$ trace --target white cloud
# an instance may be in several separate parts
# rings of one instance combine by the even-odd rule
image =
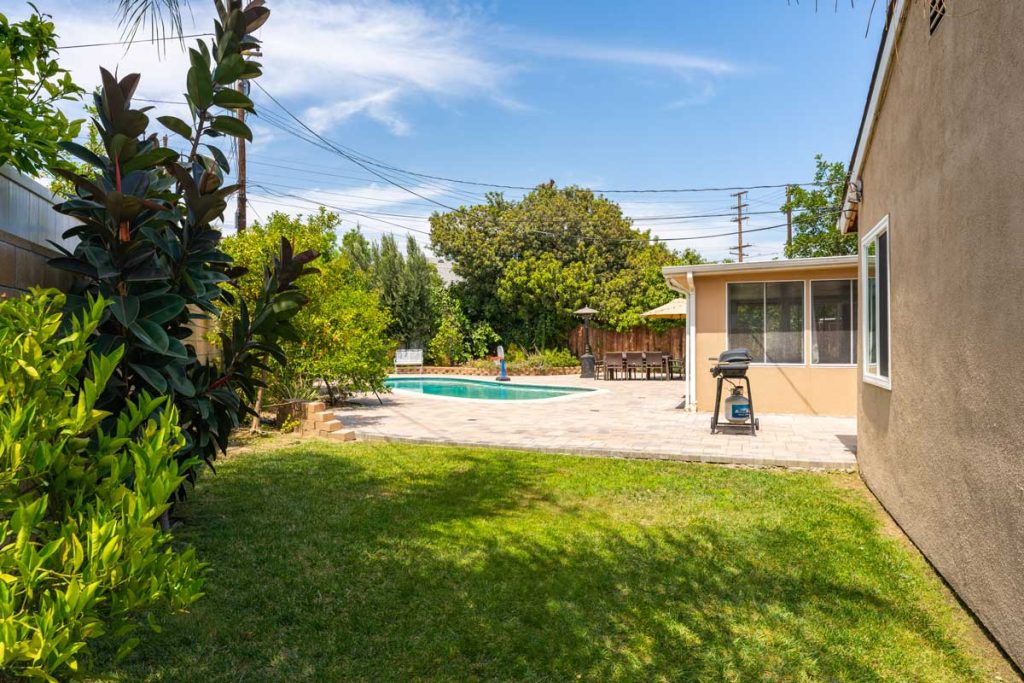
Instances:
[[[482,98],[515,113],[533,110],[514,94],[514,79],[522,70],[514,63],[525,53],[575,60],[604,62],[672,72],[684,80],[697,79],[707,83],[702,91],[668,106],[686,106],[713,96],[712,80],[735,73],[739,68],[731,62],[677,51],[643,49],[513,33],[498,26],[491,26],[461,10],[459,4],[420,4],[393,2],[291,0],[274,4],[272,18],[258,33],[263,43],[264,87],[291,106],[298,106],[312,118],[318,130],[324,131],[360,116],[379,122],[395,135],[409,135],[412,125],[403,111],[413,99],[426,95],[442,103]],[[138,71],[144,75],[138,94],[152,99],[181,100],[189,60],[176,41],[167,43],[164,53],[143,40],[128,48],[112,46],[64,50],[60,60],[71,69],[77,81],[90,89],[99,83],[97,65],[102,64],[122,74]],[[121,37],[113,4],[55,0],[51,9],[65,45],[119,41]],[[205,3],[194,5],[184,18],[186,32],[206,32],[212,26],[212,13]]]
[[[409,134],[410,126],[395,110],[394,106],[399,94],[398,88],[393,88],[351,100],[341,100],[325,106],[314,106],[307,109],[303,117],[308,125],[319,132],[323,132],[344,121],[358,114],[363,114],[385,125],[393,134],[401,136]]]
[[[575,60],[596,61],[627,65],[665,69],[684,75],[704,74],[716,76],[728,75],[737,72],[739,67],[725,60],[702,57],[679,51],[655,50],[617,46],[604,44],[596,45],[562,38],[531,38],[526,36],[508,42],[509,47],[548,56]]]
[[[706,104],[715,96],[715,87],[712,82],[707,81],[696,91],[691,94],[680,97],[667,105],[666,109],[677,109]]]

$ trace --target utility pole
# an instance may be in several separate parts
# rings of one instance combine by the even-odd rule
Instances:
[[[737,234],[737,246],[729,250],[736,250],[739,262],[743,263],[743,249],[752,245],[744,244],[742,234],[744,217],[743,210],[749,204],[743,203],[743,199],[748,191],[741,191],[730,195],[736,197],[737,203],[736,208],[738,216],[731,221],[736,222],[738,227]]]
[[[792,217],[791,194],[792,186],[787,184],[786,189],[786,208],[787,230],[787,238],[786,243],[787,257],[792,241]]]
[[[236,203],[236,232],[241,233],[247,228],[246,195],[246,146],[245,139],[241,137],[235,138],[237,146],[237,180],[239,187]],[[248,81],[239,80],[236,87],[238,91],[248,95]],[[245,122],[245,109],[238,109],[237,114],[240,121]]]

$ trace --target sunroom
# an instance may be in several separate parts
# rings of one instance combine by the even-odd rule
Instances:
[[[749,348],[754,360],[748,373],[759,412],[844,416],[856,415],[857,367],[857,256],[851,256],[667,267],[662,270],[669,287],[687,295],[686,405],[690,411],[713,411],[716,383],[708,370],[721,351],[733,348]]]

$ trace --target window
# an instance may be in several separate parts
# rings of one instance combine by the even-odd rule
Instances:
[[[862,376],[864,381],[891,389],[890,372],[890,272],[889,221],[887,216],[864,236],[861,242],[861,268],[862,288],[866,298],[861,324],[863,332],[863,367]]]
[[[854,280],[853,279],[811,281],[811,325],[812,337],[811,364],[852,365],[856,363],[855,323],[856,317],[856,291]]]
[[[733,283],[728,285],[728,344],[730,348],[748,348],[756,363],[799,364],[804,363],[804,286],[802,281],[788,282],[771,282]]]

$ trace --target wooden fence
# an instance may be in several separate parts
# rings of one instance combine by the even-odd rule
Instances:
[[[53,198],[48,189],[9,167],[0,167],[0,294],[17,295],[33,286],[56,287],[66,290],[71,283],[71,276],[48,266],[47,260],[58,254],[48,242],[52,241],[71,249],[73,243],[63,239],[61,233],[76,224],[74,220],[53,210]]]
[[[590,342],[594,355],[599,358],[606,352],[625,351],[663,351],[677,358],[683,358],[685,354],[685,346],[686,328],[681,325],[659,333],[643,327],[634,328],[626,332],[618,332],[590,327]],[[569,348],[576,355],[582,354],[584,343],[584,330],[581,324],[570,334]]]

